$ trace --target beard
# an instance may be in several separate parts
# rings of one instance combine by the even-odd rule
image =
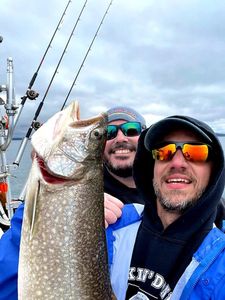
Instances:
[[[107,159],[105,156],[104,158],[104,163],[108,170],[112,173],[120,177],[125,178],[131,177],[133,174],[133,162],[129,162],[125,165],[120,166],[119,164],[115,165],[111,163],[110,159]],[[128,150],[136,152],[137,148],[136,145],[125,142],[120,142],[122,143],[117,143],[114,145],[112,147],[109,152],[109,154],[113,154],[117,149],[128,149]],[[121,155],[120,160],[126,160],[127,158]]]
[[[165,211],[170,212],[174,212],[181,214],[185,213],[188,209],[194,206],[196,202],[201,196],[204,191],[204,189],[198,191],[190,198],[186,196],[186,192],[179,190],[173,190],[163,194],[160,189],[157,183],[153,180],[153,185],[156,196],[159,202]]]
[[[122,167],[118,166],[113,166],[110,162],[109,160],[105,160],[104,163],[107,169],[112,173],[120,177],[124,178],[131,177],[132,175],[133,170],[133,166],[131,165],[127,165]]]

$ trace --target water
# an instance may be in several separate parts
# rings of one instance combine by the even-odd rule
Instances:
[[[30,157],[31,150],[31,146],[29,141],[26,148],[22,159],[20,165],[17,169],[12,172],[12,176],[10,176],[10,181],[11,191],[13,198],[17,198],[20,194],[23,189],[24,186],[28,175],[31,164],[31,155]],[[13,140],[7,150],[7,163],[11,163],[15,160],[18,149],[21,142],[20,140]],[[225,137],[219,137],[223,147],[223,148],[225,152]],[[225,196],[225,190],[224,192],[224,198]]]
[[[30,154],[31,152],[31,146],[29,141],[25,149],[24,154],[20,163],[19,167],[16,167],[16,169],[11,170],[11,175],[9,178],[12,197],[14,199],[18,198],[23,189],[24,186],[29,173],[30,168],[32,163]],[[7,163],[11,165],[16,158],[17,153],[21,142],[21,140],[13,140],[10,145],[6,152],[6,155]]]
[[[223,148],[225,154],[225,137],[219,137],[220,140]],[[225,199],[225,191],[224,189],[223,196]]]
[[[220,140],[224,151],[225,153],[225,137],[223,136],[224,137],[219,137]]]

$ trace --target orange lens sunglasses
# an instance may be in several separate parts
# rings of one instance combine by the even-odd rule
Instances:
[[[152,150],[152,155],[155,160],[167,161],[171,160],[174,155],[178,149],[181,149],[182,153],[186,160],[196,162],[205,162],[209,158],[209,154],[211,147],[210,145],[202,143],[190,142],[164,142],[162,146],[158,146],[158,147]]]

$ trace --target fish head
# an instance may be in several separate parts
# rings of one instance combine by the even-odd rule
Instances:
[[[80,120],[79,106],[78,102],[73,102],[64,110],[56,114],[40,127],[32,136],[32,145],[36,154],[42,161],[45,169],[50,175],[65,179],[76,180],[80,180],[96,167],[96,163],[102,164],[102,158],[106,141],[107,125],[107,115],[103,113],[98,116],[84,120]]]

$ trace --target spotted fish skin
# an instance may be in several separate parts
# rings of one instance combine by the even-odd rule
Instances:
[[[109,277],[104,226],[103,187],[103,176],[102,157],[106,136],[107,117],[103,115],[83,121],[79,120],[79,105],[75,102],[44,124],[32,137],[32,144],[36,154],[32,164],[30,175],[28,180],[21,240],[19,264],[18,285],[18,292],[19,300],[49,300],[53,299],[72,300],[108,300],[113,298]]]

